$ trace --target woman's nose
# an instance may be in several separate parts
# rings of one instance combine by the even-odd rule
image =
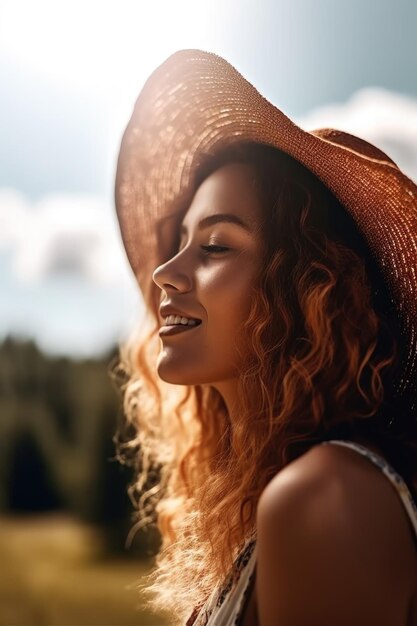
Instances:
[[[164,289],[166,291],[171,289],[177,291],[186,292],[192,289],[192,281],[189,267],[186,271],[183,261],[181,264],[176,260],[178,255],[160,265],[154,270],[152,277],[153,280],[160,289]]]

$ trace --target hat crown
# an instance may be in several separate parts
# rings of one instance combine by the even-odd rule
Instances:
[[[391,164],[397,167],[396,163],[385,153],[380,149],[362,138],[353,135],[344,131],[331,128],[323,128],[310,131],[310,132],[321,139],[326,140],[353,151],[370,159],[387,164]]]

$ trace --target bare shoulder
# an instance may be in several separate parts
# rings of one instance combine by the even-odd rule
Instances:
[[[410,525],[398,496],[393,487],[379,469],[356,452],[339,446],[315,446],[276,475],[261,494],[257,511],[257,593],[261,626],[283,623],[290,625],[337,623],[341,626],[375,623],[388,626],[406,624],[416,571],[415,551]]]

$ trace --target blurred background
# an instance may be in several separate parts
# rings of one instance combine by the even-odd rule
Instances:
[[[417,181],[417,3],[412,0],[229,0],[108,0],[0,0],[0,591],[0,626],[87,626],[162,625],[170,622],[147,612],[136,587],[142,574],[149,570],[159,538],[156,534],[138,533],[129,547],[125,543],[132,524],[133,506],[127,494],[132,470],[116,461],[113,437],[122,420],[121,398],[108,372],[117,359],[118,349],[140,318],[142,303],[123,250],[113,204],[114,175],[119,142],[135,100],[147,76],[169,55],[180,48],[199,48],[223,55],[270,100],[305,129],[329,126],[353,132],[384,149],[413,180]]]

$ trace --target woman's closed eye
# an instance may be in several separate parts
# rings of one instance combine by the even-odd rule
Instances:
[[[205,254],[219,254],[228,251],[230,248],[213,244],[210,244],[206,245],[200,245],[203,250]]]

